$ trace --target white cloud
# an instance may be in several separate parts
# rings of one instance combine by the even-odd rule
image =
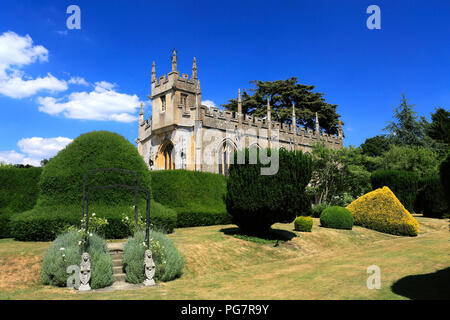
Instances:
[[[21,153],[12,150],[0,152],[0,162],[15,164],[29,164],[35,166],[40,166],[40,160],[52,158],[62,149],[72,141],[72,139],[63,137],[49,138],[33,137],[31,138],[26,138],[19,140],[18,145]]]
[[[210,108],[212,107],[216,108],[216,104],[211,100],[204,100],[206,101],[201,101],[201,105],[204,105]]]
[[[42,90],[48,90],[52,92],[64,91],[68,89],[66,81],[60,80],[49,74],[47,76],[34,79],[25,76],[24,72],[20,70],[21,67],[38,61],[43,62],[48,61],[48,50],[42,46],[37,46],[33,45],[33,41],[29,35],[22,37],[11,31],[3,33],[0,37],[0,94],[13,98],[22,98],[31,96]]]
[[[52,97],[38,98],[39,107],[39,111],[53,115],[57,115],[61,113],[67,118],[89,120],[107,121],[128,122],[136,121],[137,117],[133,115],[140,106],[139,98],[135,95],[131,95],[120,93],[114,90],[116,85],[103,81],[95,83],[95,89],[90,92],[74,92],[70,94],[66,102]]]
[[[88,86],[89,84],[84,78],[80,77],[71,77],[68,82],[69,84],[73,84],[82,85]]]

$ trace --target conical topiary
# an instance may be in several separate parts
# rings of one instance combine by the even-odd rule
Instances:
[[[391,190],[387,187],[383,187],[375,190],[364,195],[351,203],[347,208],[353,215],[355,225],[361,226],[378,231],[396,235],[402,235],[417,236],[419,232],[419,225],[416,219],[409,213]]]

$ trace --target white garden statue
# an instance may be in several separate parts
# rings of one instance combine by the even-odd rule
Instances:
[[[143,282],[145,286],[152,286],[156,284],[153,278],[154,278],[156,269],[156,266],[152,258],[152,251],[149,249],[145,251],[144,261],[145,269],[145,274],[146,278],[144,282]]]
[[[87,291],[91,290],[89,283],[91,276],[91,269],[90,258],[89,253],[85,252],[82,254],[82,258],[81,260],[79,278],[80,276],[80,283],[79,290],[82,291]]]

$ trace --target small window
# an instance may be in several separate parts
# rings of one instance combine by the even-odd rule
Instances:
[[[161,111],[164,112],[166,111],[166,98],[167,97],[163,96],[161,98]]]

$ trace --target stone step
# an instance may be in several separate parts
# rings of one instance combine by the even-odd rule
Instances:
[[[126,274],[124,273],[121,273],[117,274],[113,274],[113,278],[115,282],[118,281],[125,281]]]
[[[112,259],[113,265],[115,267],[122,266],[122,259]]]
[[[114,266],[113,269],[113,274],[119,274],[123,273],[123,267],[121,266]]]
[[[109,252],[110,255],[113,260],[116,259],[121,259],[122,261],[123,256],[123,252]]]

